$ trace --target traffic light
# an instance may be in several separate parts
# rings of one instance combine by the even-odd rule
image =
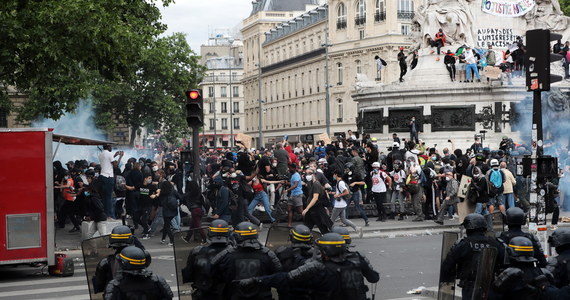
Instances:
[[[534,30],[530,30],[526,32],[526,41],[527,47],[525,63],[526,71],[526,81],[527,91],[546,91],[550,90],[550,84],[562,80],[561,76],[550,74],[550,63],[562,59],[561,55],[551,53],[551,47],[550,42],[558,40],[562,38],[562,35],[550,32],[550,30],[538,29]]]
[[[189,127],[203,127],[203,121],[204,117],[203,112],[203,104],[202,89],[192,89],[194,90],[189,90],[185,92],[186,98],[186,119]]]

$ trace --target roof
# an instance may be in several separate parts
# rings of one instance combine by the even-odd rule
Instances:
[[[250,16],[260,11],[306,11],[306,5],[319,5],[318,0],[256,0],[252,2],[253,8]]]
[[[71,145],[90,145],[92,146],[110,144],[115,144],[115,142],[104,141],[100,140],[90,139],[78,137],[63,135],[54,133],[53,136],[53,141]]]

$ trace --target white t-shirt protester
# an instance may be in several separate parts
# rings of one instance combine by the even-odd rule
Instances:
[[[347,205],[346,200],[345,202],[344,197],[334,198],[334,208],[345,208]],[[341,181],[338,182],[336,186],[336,193],[337,195],[341,194],[348,188],[345,182],[341,180]]]
[[[372,192],[377,193],[382,193],[387,191],[387,186],[386,188],[385,179],[389,175],[382,171],[377,172],[379,173],[374,174],[374,172],[371,173],[372,177],[371,176],[372,182],[372,189],[371,187]]]
[[[114,158],[113,154],[109,151],[107,150],[103,150],[99,155],[100,164],[101,166],[101,170],[100,175],[110,178],[110,177],[114,177],[112,162]]]
[[[393,185],[395,186],[395,190],[398,191],[402,190],[401,189],[401,186],[403,186],[405,182],[404,182],[406,178],[406,174],[404,170],[400,170],[398,171],[394,171],[390,172],[391,177],[392,175],[393,181]]]

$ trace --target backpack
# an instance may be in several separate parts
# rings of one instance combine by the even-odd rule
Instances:
[[[165,204],[168,209],[172,210],[176,210],[178,207],[178,200],[175,194],[174,193],[176,192],[172,192],[171,194],[167,196],[166,202]]]
[[[121,175],[117,175],[115,178],[115,189],[118,191],[126,191],[126,179]]]
[[[343,198],[346,202],[347,200],[352,198],[352,194],[353,194],[349,185],[347,184],[346,183],[346,187],[349,193],[347,193],[349,194],[343,197]],[[336,186],[336,190],[339,191],[339,193],[343,193],[341,192],[340,192],[339,187],[339,183],[343,180],[339,180],[341,181],[338,181]]]
[[[248,200],[248,202],[252,201],[255,195],[254,191],[251,185],[250,185],[246,182],[242,180],[241,179],[239,184],[242,191],[242,195],[244,199]]]
[[[387,66],[387,62],[384,60],[380,58],[381,62],[383,66]]]
[[[497,169],[491,169],[491,170],[488,177],[488,182],[489,193],[491,197],[493,197],[502,193],[503,193],[504,189],[503,183],[504,181],[504,177],[503,172]]]

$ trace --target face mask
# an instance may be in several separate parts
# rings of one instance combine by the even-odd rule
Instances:
[[[237,174],[235,173],[231,173],[230,177],[232,178],[236,178],[237,176]]]
[[[85,197],[86,196],[90,196],[90,193],[88,192],[84,192]]]
[[[307,175],[306,174],[305,179],[310,182],[311,181],[313,180],[313,175]]]
[[[144,182],[147,184],[151,184],[152,183],[152,179],[148,179]]]
[[[152,171],[156,172],[158,170],[158,166],[153,166],[152,169]]]
[[[67,180],[69,179],[69,176],[65,176],[64,179]]]
[[[277,163],[273,163],[272,165],[273,167],[277,167]]]
[[[434,161],[438,160],[437,159],[437,158],[438,157],[434,156],[430,158]]]
[[[352,175],[352,171],[350,171],[349,170],[348,175]]]
[[[450,181],[452,179],[450,177],[446,177],[446,181]]]

